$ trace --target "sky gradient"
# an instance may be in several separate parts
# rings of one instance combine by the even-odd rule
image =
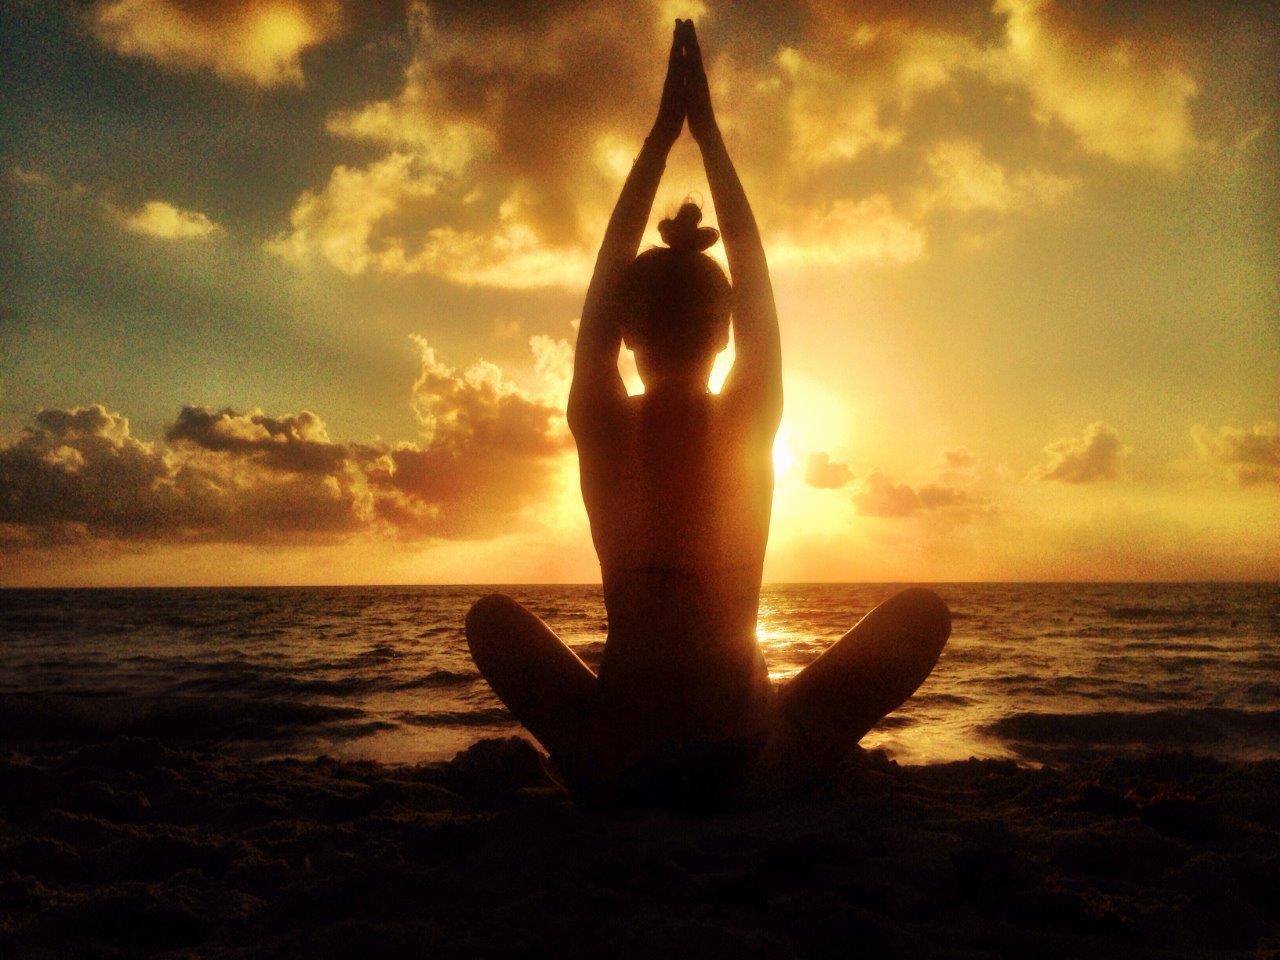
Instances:
[[[286,0],[106,0],[74,5],[17,0],[0,12],[6,95],[0,102],[0,584],[77,584],[595,581],[598,577],[563,413],[576,319],[607,214],[655,113],[673,17],[696,19],[722,129],[762,226],[782,323],[786,397],[766,579],[781,580],[1275,579],[1280,572],[1280,14],[1275,3],[1108,3],[1026,0],[967,3],[393,3]],[[652,223],[688,196],[710,196],[688,133],[672,151]]]

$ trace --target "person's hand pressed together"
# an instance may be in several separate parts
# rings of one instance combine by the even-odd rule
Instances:
[[[668,69],[660,101],[658,114],[650,135],[667,148],[679,138],[686,117],[686,89],[687,57],[685,51],[684,26],[677,20],[668,61]]]
[[[702,143],[719,135],[711,99],[708,82],[696,34],[692,20],[686,20],[681,31],[681,42],[683,47],[685,64],[685,85],[686,107],[690,131],[695,140]]]

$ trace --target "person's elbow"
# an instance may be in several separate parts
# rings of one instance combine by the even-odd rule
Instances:
[[[760,415],[762,420],[772,432],[776,433],[781,424],[784,407],[784,400],[782,386],[780,382],[775,385],[765,389],[760,402]]]
[[[586,412],[586,404],[582,391],[576,383],[571,387],[566,408],[566,421],[572,435],[577,437],[582,427]]]
[[[581,382],[581,378],[576,378],[571,386],[566,408],[566,421],[571,434],[577,439],[588,429],[591,422],[598,416],[602,405],[598,392],[589,388]]]

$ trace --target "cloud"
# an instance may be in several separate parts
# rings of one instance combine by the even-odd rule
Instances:
[[[867,154],[900,148],[908,138],[908,115],[923,97],[953,85],[959,76],[983,68],[983,46],[967,33],[972,26],[964,18],[954,19],[938,4],[850,4],[812,0],[804,5],[808,28],[799,42],[783,45],[769,64],[762,68],[743,61],[739,68],[754,87],[752,99],[723,97],[731,120],[748,119],[749,126],[762,126],[758,103],[763,99],[784,121],[774,129],[783,136],[791,168],[809,169],[840,164]]]
[[[1041,120],[1058,122],[1075,134],[1084,150],[1124,163],[1175,167],[1197,143],[1191,126],[1190,103],[1199,86],[1156,31],[1144,31],[1141,16],[1126,17],[1127,29],[1118,29],[1103,20],[1105,5],[1074,4],[1055,0],[996,0],[996,10],[1007,16],[1006,45],[994,67],[996,73],[1027,88]]]
[[[119,211],[120,221],[127,231],[160,239],[175,240],[204,239],[225,233],[222,227],[214,222],[204,213],[182,209],[164,201],[153,200],[145,202],[140,208],[130,213]]]
[[[338,165],[325,185],[301,193],[291,211],[289,228],[270,240],[268,249],[302,263],[317,257],[348,273],[432,274],[466,284],[525,287],[585,284],[612,204],[651,120],[662,78],[662,52],[669,40],[670,20],[659,2],[630,7],[588,0],[548,7],[503,5],[500,15],[483,15],[467,5],[415,6],[411,21],[415,49],[397,95],[333,112],[325,127],[334,136],[384,147],[386,154],[362,166]],[[900,33],[876,42],[851,83],[847,59],[783,47],[761,62],[744,62],[731,34],[714,56],[711,73],[726,128],[764,149],[781,138],[785,155],[776,165],[763,155],[757,168],[783,171],[791,181],[813,175],[825,164],[851,158],[871,145],[887,150],[900,142],[901,132],[882,123],[886,98],[901,110],[919,93],[947,82],[948,72],[926,66],[945,44]],[[924,231],[881,192],[853,196],[827,188],[799,197],[790,181],[782,191],[756,194],[772,263],[825,266],[916,261],[925,251]],[[882,64],[874,92],[863,89],[872,59]],[[701,179],[701,171],[681,169],[672,176]]]
[[[1028,169],[1012,173],[985,156],[979,142],[967,138],[935,143],[925,160],[934,183],[921,191],[921,201],[926,208],[943,207],[962,212],[983,211],[998,214],[1039,207],[1054,206],[1066,199],[1079,185],[1079,179],[1063,177],[1038,169]]]
[[[973,470],[979,461],[976,454],[964,447],[943,450],[940,455],[940,463],[943,469],[960,472]]]
[[[846,265],[860,263],[904,263],[920,259],[925,252],[926,237],[923,228],[898,212],[889,198],[882,193],[856,201],[838,198],[825,210],[791,211],[787,225],[775,231],[767,245],[771,264]]]
[[[125,539],[145,538],[186,523],[209,524],[218,505],[216,496],[194,497],[195,491],[209,492],[200,477],[169,459],[164,451],[131,435],[128,419],[95,404],[66,410],[42,410],[13,443],[0,449],[0,527],[11,541],[18,530],[32,540],[73,540],[92,536]]]
[[[392,444],[335,443],[321,418],[310,412],[273,416],[260,412],[184,407],[159,443],[133,437],[128,420],[98,404],[41,411],[13,442],[0,445],[0,540],[12,545],[107,541],[166,542],[214,541],[275,543],[343,540],[357,535],[415,540],[484,538],[509,529],[524,509],[544,497],[556,481],[562,456],[572,446],[558,400],[528,393],[511,383],[495,365],[481,362],[461,372],[446,366],[425,342],[419,341],[422,367],[411,397],[423,429],[421,439]]]
[[[1198,145],[1192,129],[1191,102],[1198,91],[1184,52],[1171,36],[1195,36],[1200,29],[1195,17],[1178,18],[1153,3],[1137,14],[1114,15],[1105,4],[1082,4],[1051,0],[999,0],[993,5],[929,3],[845,3],[809,0],[805,35],[780,48],[770,69],[745,60],[737,64],[738,94],[728,114],[758,128],[766,112],[772,113],[774,135],[788,155],[785,169],[824,167],[873,153],[912,149],[912,111],[930,96],[945,92],[958,104],[961,86],[979,79],[988,88],[977,95],[1010,100],[1010,94],[1026,97],[1037,121],[1062,125],[1085,151],[1125,163],[1171,167]]]
[[[412,53],[400,92],[389,98],[334,112],[325,125],[334,136],[382,146],[389,152],[363,167],[338,166],[325,187],[303,193],[293,207],[289,229],[274,239],[269,248],[298,260],[318,254],[345,272],[429,273],[467,284],[520,287],[586,283],[592,262],[591,248],[601,232],[619,182],[617,172],[600,165],[595,147],[618,129],[641,135],[657,100],[665,60],[657,54],[669,40],[670,20],[662,20],[657,3],[636,10],[600,1],[538,5],[417,4],[411,8]]]
[[[242,413],[227,408],[216,412],[203,407],[184,407],[173,425],[166,430],[165,439],[172,444],[189,444],[203,450],[227,454],[283,472],[328,474],[337,470],[348,457],[349,451],[343,446],[330,441],[323,421],[315,414],[308,411],[276,417],[269,416],[258,410]]]
[[[804,479],[807,484],[818,489],[837,489],[845,486],[853,481],[854,475],[846,463],[831,460],[826,452],[816,452],[810,454],[806,463]]]
[[[838,65],[829,65],[793,47],[784,47],[776,58],[777,73],[758,84],[764,89],[774,88],[785,97],[793,160],[808,167],[819,166],[854,158],[868,150],[895,148],[902,142],[904,134],[900,127],[885,123],[882,92],[868,88],[867,84],[852,84]]]
[[[917,487],[896,481],[875,470],[862,481],[854,500],[858,513],[867,516],[901,518],[927,512],[980,506],[983,502],[977,496],[958,487],[938,482],[930,482]]]
[[[424,437],[436,448],[461,448],[490,447],[535,454],[551,453],[564,446],[563,417],[554,402],[527,393],[506,379],[500,368],[488,361],[480,361],[461,373],[442,363],[424,338],[414,337],[421,353],[421,373],[413,388],[412,401],[414,410],[422,424]]]
[[[1069,437],[1054,441],[1044,448],[1049,461],[1033,470],[1031,476],[1036,479],[1074,484],[1082,484],[1114,479],[1119,476],[1121,461],[1131,450],[1122,444],[1116,431],[1104,422],[1098,421],[1087,426],[1079,437]]]
[[[535,372],[550,389],[550,395],[558,401],[562,407],[567,405],[573,370],[573,348],[566,339],[558,339],[543,335],[534,335],[530,340],[530,347],[533,353]]]
[[[93,189],[81,183],[62,183],[41,170],[13,167],[10,172],[11,180],[28,189],[41,192],[84,207],[130,233],[166,240],[202,240],[224,235],[226,230],[202,212],[184,209],[162,200],[149,200],[134,209],[121,205],[106,191]]]
[[[344,32],[342,9],[338,0],[99,0],[87,13],[91,31],[101,43],[120,54],[147,59],[167,69],[179,71],[209,70],[223,79],[265,87],[304,84],[300,55],[308,48],[325,42]]]
[[[318,256],[345,273],[432,274],[463,283],[517,288],[577,284],[589,277],[590,262],[585,248],[560,249],[544,244],[526,217],[527,209],[520,195],[514,194],[492,210],[475,195],[472,188],[413,154],[396,152],[364,167],[337,166],[324,189],[302,193],[290,212],[290,228],[267,242],[266,249],[300,264]]]
[[[1224,426],[1215,431],[1198,426],[1193,429],[1192,434],[1201,456],[1210,461],[1228,468],[1239,483],[1246,485],[1265,483],[1280,483],[1280,423],[1265,421],[1256,424],[1251,428]]]
[[[808,2],[782,5],[716,5],[703,23],[719,116],[756,206],[772,265],[780,269],[909,263],[926,257],[932,220],[939,216],[1008,217],[1062,203],[1079,190],[1080,178],[1061,172],[1063,162],[1087,153],[1129,164],[1174,167],[1196,144],[1189,113],[1196,86],[1178,48],[1160,42],[1139,21],[1053,0],[1002,0],[996,5]],[[318,260],[349,274],[429,274],[467,285],[519,288],[585,285],[612,204],[654,113],[670,29],[670,4],[654,0],[628,5],[595,0],[561,0],[547,4],[410,4],[410,53],[399,89],[389,96],[332,110],[324,128],[361,152],[296,197],[287,224],[266,246],[301,265]],[[691,153],[676,151],[668,181],[701,183]],[[993,114],[1018,136],[992,142]],[[947,131],[941,140],[921,135],[926,125]],[[1036,124],[1052,126],[1067,136],[1045,137]],[[943,125],[932,119],[943,108],[951,119]]]

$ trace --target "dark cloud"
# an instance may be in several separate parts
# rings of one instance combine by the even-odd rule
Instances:
[[[1129,453],[1129,449],[1122,444],[1116,431],[1104,422],[1098,421],[1087,426],[1080,436],[1060,439],[1045,446],[1048,461],[1031,472],[1034,478],[1071,484],[1083,484],[1114,479],[1119,476],[1122,459]]]
[[[280,472],[259,469],[239,452],[216,453],[149,443],[132,436],[127,419],[96,404],[64,410],[42,410],[12,444],[0,448],[0,522],[10,539],[20,542],[193,540],[276,541],[356,531],[362,525],[365,497],[355,476],[345,472],[329,474]]]
[[[275,542],[341,538],[361,533],[410,539],[486,537],[509,527],[518,511],[549,491],[560,454],[570,446],[557,401],[530,396],[505,380],[497,367],[481,363],[460,374],[441,364],[424,344],[422,375],[414,389],[414,402],[424,426],[423,440],[392,445],[333,443],[321,418],[309,412],[281,416],[186,406],[166,432],[166,443],[149,443],[133,436],[127,419],[99,405],[41,411],[11,444],[0,446],[0,539],[16,545],[92,540]]]
[[[847,464],[839,461],[832,461],[826,452],[816,452],[810,454],[806,463],[804,479],[807,484],[818,489],[838,489],[852,482],[854,475]]]
[[[190,444],[206,450],[220,452],[255,461],[276,470],[298,473],[332,473],[349,457],[348,450],[342,445],[330,442],[324,424],[318,416],[308,411],[273,418],[259,411],[238,413],[228,408],[215,412],[202,407],[183,407],[175,423],[165,432],[169,443]]]
[[[1265,420],[1248,429],[1225,426],[1213,431],[1200,427],[1193,429],[1193,437],[1202,456],[1210,461],[1227,467],[1240,484],[1280,483],[1280,423]]]

